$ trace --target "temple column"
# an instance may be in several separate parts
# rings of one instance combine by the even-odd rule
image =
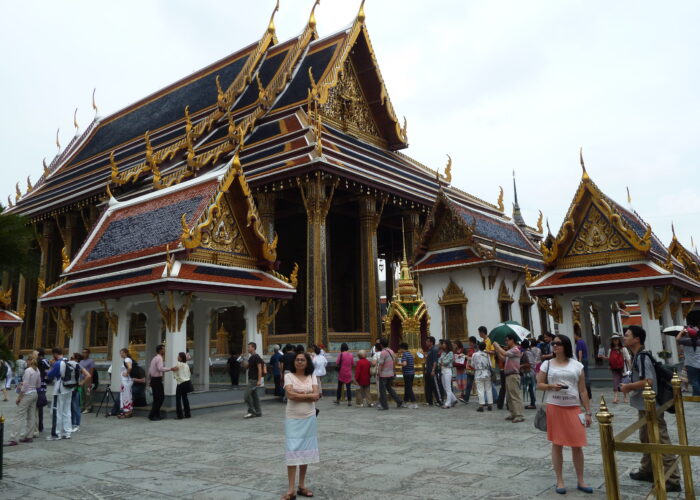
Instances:
[[[420,224],[420,213],[415,210],[409,210],[402,213],[403,223],[404,221],[406,251],[408,262],[412,264],[413,260],[414,252],[419,240]]]
[[[657,353],[663,349],[660,330],[661,330],[660,322],[655,318],[653,308],[654,291],[652,287],[644,289],[638,289],[637,293],[642,321],[642,327],[646,332],[646,338],[645,347],[652,352],[655,357],[659,357]],[[651,306],[647,301],[652,301]]]
[[[312,177],[305,180],[298,179],[298,183],[307,215],[307,247],[306,272],[306,308],[307,344],[323,344],[328,346],[328,284],[326,220],[331,204],[334,191],[337,181],[331,182],[318,172]],[[248,335],[252,334],[249,330]]]
[[[187,318],[190,312],[190,308],[191,294],[184,294],[170,291],[162,298],[156,295],[157,301],[157,305],[166,330],[165,337],[165,352],[164,363],[165,367],[173,367],[177,361],[178,352],[186,352],[187,340],[186,336],[187,324]],[[164,375],[164,391],[166,396],[175,396],[176,382],[172,372],[166,372]]]
[[[147,370],[150,364],[151,359],[155,356],[156,351],[156,347],[161,341],[161,333],[162,329],[161,320],[161,316],[155,307],[151,306],[143,311],[146,316],[146,338],[145,340],[144,369]]]
[[[610,339],[614,330],[612,318],[611,301],[607,300],[603,300],[598,305],[600,325],[601,343],[605,348],[607,350],[610,343]]]
[[[120,354],[120,350],[124,348],[128,348],[129,339],[130,315],[128,305],[118,302],[114,303],[113,311],[117,317],[116,331],[113,330],[114,324],[108,330],[108,334],[113,337],[111,345],[111,362],[112,366],[111,381],[110,387],[113,392],[119,392],[121,388],[121,382],[122,360]]]
[[[570,296],[566,295],[556,299],[561,307],[562,313],[562,321],[559,325],[558,334],[565,335],[569,337],[573,341],[574,326],[573,311],[573,307]]]
[[[246,300],[244,307],[244,319],[246,327],[246,336],[245,340],[246,344],[250,342],[255,342],[257,346],[257,353],[261,356],[266,353],[263,352],[262,335],[258,330],[257,321],[257,316],[260,311],[260,303],[253,298]],[[245,352],[246,346],[242,346]]]
[[[265,192],[256,194],[255,199],[258,212],[263,230],[269,244],[273,241],[275,232],[274,224],[275,208],[275,192]]]
[[[17,294],[17,311],[23,319],[25,318],[26,304],[26,278],[20,273]],[[12,347],[14,355],[18,356],[21,345],[21,340],[22,332],[27,330],[21,325],[14,329],[13,345]]]
[[[377,262],[377,229],[381,214],[377,210],[376,199],[370,195],[359,197],[360,231],[361,265],[360,274],[362,295],[362,331],[369,332],[372,339],[378,338],[381,332],[379,302],[379,286]]]
[[[202,386],[205,391],[209,391],[210,375],[209,362],[210,342],[211,320],[212,316],[211,311],[211,307],[207,307],[206,304],[196,304],[193,309],[194,319],[194,347],[195,351],[194,356],[194,382]]]
[[[69,340],[69,353],[81,353],[85,345],[86,318],[87,312],[84,307],[76,305],[71,308],[72,328],[71,336]]]
[[[49,242],[53,235],[53,226],[49,220],[43,221],[42,232],[38,241],[41,252],[39,274],[37,280],[37,299],[42,295],[46,285],[46,278],[48,266],[48,256]],[[44,310],[39,301],[37,300],[35,312],[35,325],[34,348],[38,348],[42,346],[43,339],[42,335],[44,315]]]
[[[593,327],[591,319],[590,301],[586,299],[580,299],[580,311],[581,331],[582,337],[586,343],[588,349],[589,361],[596,353],[592,351],[594,347],[593,336]]]
[[[671,360],[670,362],[674,364],[679,362],[678,351],[676,342],[675,337],[669,336],[662,333],[663,342],[666,346],[668,351],[671,352]],[[662,319],[663,319],[662,329],[663,328],[669,327],[675,325],[674,320],[670,305],[670,299],[664,306]]]

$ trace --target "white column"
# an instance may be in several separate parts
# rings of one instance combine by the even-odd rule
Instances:
[[[207,307],[203,304],[196,304],[193,311],[194,317],[194,382],[204,387],[205,392],[209,390],[210,373],[209,364],[210,338],[211,307]]]
[[[262,350],[262,334],[258,333],[257,322],[257,316],[260,311],[260,303],[252,298],[245,302],[244,313],[244,317],[246,324],[246,343],[255,342],[258,348],[258,354],[262,356],[265,354]]]
[[[667,350],[671,352],[672,356],[670,362],[674,364],[679,362],[678,350],[676,341],[675,337],[666,335],[662,333],[663,341]],[[662,329],[671,326],[675,325],[673,316],[671,312],[670,303],[670,299],[664,306],[663,316],[663,320]]]
[[[85,346],[86,322],[86,316],[87,312],[83,306],[76,305],[71,308],[71,316],[73,323],[72,335],[69,341],[69,353],[81,352]]]
[[[565,335],[569,337],[573,343],[574,340],[573,335],[574,331],[573,308],[571,301],[571,296],[565,295],[557,298],[558,302],[562,309],[562,323],[559,324],[559,334]]]
[[[603,300],[598,303],[598,313],[600,324],[601,344],[607,350],[610,343],[610,338],[614,330],[611,306],[611,301],[607,300]]]
[[[113,392],[119,392],[121,387],[121,372],[122,362],[120,352],[121,348],[128,348],[129,338],[130,316],[127,305],[122,303],[116,302],[111,312],[116,313],[118,318],[117,330],[113,337],[111,359],[112,363],[111,384],[111,388]]]
[[[144,359],[144,370],[148,370],[151,360],[156,354],[156,346],[160,343],[162,327],[160,314],[154,306],[153,306],[143,311],[147,318],[146,327],[146,341]]]
[[[663,349],[663,345],[661,339],[661,326],[659,321],[655,319],[647,303],[647,299],[653,302],[654,296],[653,288],[646,288],[646,294],[644,289],[640,289],[638,293],[640,310],[642,319],[642,327],[646,332],[646,339],[645,346],[655,357],[659,357],[657,353]]]
[[[179,319],[181,321],[173,321],[172,325],[166,324],[165,351],[165,356],[164,363],[165,367],[171,367],[175,365],[177,361],[178,353],[186,351],[187,338],[186,340],[187,318],[191,310],[189,306]],[[166,372],[164,375],[164,394],[170,396],[175,396],[176,383],[172,372]],[[178,293],[173,293],[173,303],[162,307],[172,307],[174,311],[178,311],[185,303],[184,297]]]
[[[590,301],[586,299],[582,299],[579,301],[580,305],[580,320],[582,337],[588,347],[589,361],[591,360],[591,357],[597,353],[592,352],[594,346],[593,337],[593,328],[591,318],[590,305]]]

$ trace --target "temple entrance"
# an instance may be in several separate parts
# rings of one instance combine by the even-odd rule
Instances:
[[[397,351],[402,335],[402,324],[401,320],[398,316],[394,316],[391,322],[390,347],[392,350]]]
[[[241,353],[245,351],[246,325],[244,314],[244,306],[232,306],[218,311],[216,315],[217,320],[210,333],[212,339],[215,344],[217,331],[222,327],[228,334],[228,345],[229,353]]]

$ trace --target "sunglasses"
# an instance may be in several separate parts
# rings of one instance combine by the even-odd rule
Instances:
[[[551,345],[554,346],[562,346],[563,344],[564,343],[557,341],[551,342]]]

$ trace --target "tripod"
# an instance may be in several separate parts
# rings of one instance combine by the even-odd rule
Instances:
[[[96,413],[96,417],[98,416],[105,402],[109,405],[109,401],[112,400],[112,406],[116,404],[116,400],[112,392],[109,384],[108,384],[104,393],[99,407]],[[106,417],[110,416],[110,410],[108,405],[105,416]]]

